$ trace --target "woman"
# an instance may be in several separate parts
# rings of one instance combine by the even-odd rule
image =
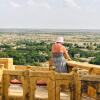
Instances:
[[[71,60],[70,55],[69,57],[68,50],[63,46],[64,40],[64,38],[62,37],[58,37],[56,42],[52,45],[52,54],[53,62],[56,68],[55,70],[58,72],[67,72],[67,63],[65,59],[70,60]]]

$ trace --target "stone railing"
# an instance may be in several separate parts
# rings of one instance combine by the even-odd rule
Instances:
[[[74,76],[74,84],[76,89],[75,90],[75,97],[76,99],[74,100],[81,100],[82,96],[82,90],[87,87],[88,96],[92,97],[93,98],[95,99],[93,100],[99,100],[100,98],[100,65],[95,65],[81,62],[71,61],[67,61],[67,64],[72,67],[73,67],[75,71]],[[84,84],[86,85],[83,85]]]
[[[4,64],[4,68],[6,69],[25,70],[31,70],[36,72],[41,71],[45,73],[44,71],[50,71],[55,73],[54,76],[54,80],[53,80],[55,83],[55,100],[60,100],[60,96],[59,98],[60,94],[59,95],[60,87],[59,89],[60,85],[65,85],[65,87],[66,87],[70,86],[71,98],[70,100],[81,100],[82,93],[81,92],[83,91],[81,91],[83,87],[82,86],[83,83],[85,82],[89,83],[87,85],[91,84],[92,82],[93,86],[96,86],[95,90],[96,92],[95,91],[96,97],[95,95],[95,100],[99,100],[100,96],[100,78],[98,78],[100,74],[100,66],[98,65],[89,64],[81,62],[71,61],[67,61],[67,64],[72,68],[74,69],[69,73],[58,73],[54,72],[54,67],[53,69],[50,65],[50,68],[46,67],[38,67],[17,65],[13,65],[13,59],[11,58],[1,58],[0,60],[0,64]],[[39,74],[41,78],[42,80],[42,75]]]
[[[78,68],[83,69],[89,70],[89,73],[92,74],[99,74],[100,76],[100,65],[97,65],[85,63],[81,62],[71,61],[67,61],[68,65],[74,67]]]

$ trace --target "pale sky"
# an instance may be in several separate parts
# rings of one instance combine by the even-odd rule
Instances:
[[[100,0],[0,0],[0,28],[35,28],[33,29],[40,28],[44,28],[69,29],[100,29]]]

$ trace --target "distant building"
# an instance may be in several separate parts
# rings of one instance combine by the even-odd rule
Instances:
[[[87,57],[91,60],[92,60],[96,58],[97,57]]]
[[[94,57],[90,57],[86,58],[79,58],[80,61],[85,62],[89,62],[94,59],[96,58]]]
[[[92,60],[88,58],[79,58],[79,61],[84,62],[90,62]]]
[[[1,52],[5,50],[7,48],[0,48],[0,50]]]
[[[78,54],[74,54],[74,58],[79,58],[80,56],[79,52]]]

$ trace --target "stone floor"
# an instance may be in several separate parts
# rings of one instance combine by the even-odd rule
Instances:
[[[42,86],[38,86],[36,89],[35,94],[35,98],[36,96],[37,100],[48,100],[48,92],[45,86],[44,87]],[[70,94],[67,90],[67,92],[61,92],[60,95],[60,100],[70,100]],[[9,90],[9,93],[11,96],[10,92],[14,93],[15,92],[18,90],[21,96],[22,92],[22,88],[21,90],[20,86],[16,86],[12,85]],[[88,96],[84,96],[83,98],[82,96],[82,100],[95,100],[95,99],[87,97]],[[17,93],[18,93],[18,92],[17,91]],[[15,93],[15,95],[16,95],[16,94]],[[0,100],[1,100],[1,99],[0,98]],[[18,98],[18,100],[19,100],[19,99]]]
[[[36,94],[35,94],[36,98],[37,98],[41,100],[41,99],[48,98],[48,91],[45,89],[45,87],[37,87],[37,89],[36,89]],[[66,100],[67,99],[67,100],[70,100],[70,96],[67,94],[63,92],[60,93],[61,100]],[[42,98],[40,99],[40,98]]]
[[[44,98],[47,98],[48,98],[48,94],[46,89],[44,88],[46,87],[37,87],[36,94],[36,98],[39,98],[37,100],[44,100]],[[70,100],[70,94],[67,90],[66,94],[65,92],[61,92],[60,95],[60,100]],[[81,98],[83,99],[81,100],[95,100],[95,99],[85,96]],[[42,99],[40,99],[40,98],[41,98]],[[47,100],[49,99],[46,99]]]

